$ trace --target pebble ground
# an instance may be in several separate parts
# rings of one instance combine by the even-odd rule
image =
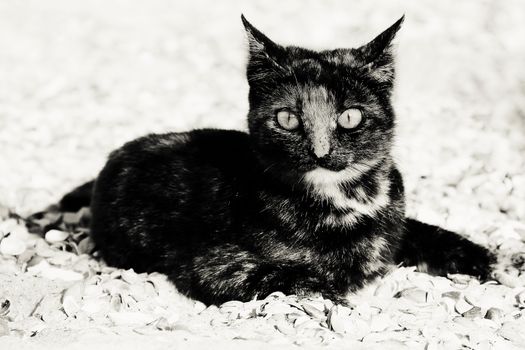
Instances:
[[[165,0],[140,1],[50,1],[0,2],[0,206],[22,215],[42,210],[76,185],[95,177],[109,152],[126,141],[149,132],[179,131],[203,127],[246,129],[247,85],[244,76],[246,48],[240,12],[276,42],[315,48],[353,47],[366,42],[405,13],[407,19],[398,37],[398,78],[394,102],[398,117],[398,140],[395,153],[405,177],[409,213],[419,219],[448,227],[498,251],[501,259],[499,284],[484,284],[459,276],[432,278],[407,268],[398,270],[355,298],[355,308],[346,310],[319,299],[302,300],[277,294],[266,300],[205,309],[181,297],[161,276],[145,276],[107,268],[85,255],[72,249],[86,238],[78,231],[73,235],[52,234],[46,239],[27,233],[21,224],[0,211],[0,243],[10,249],[0,254],[0,301],[5,309],[0,309],[0,348],[58,348],[66,343],[77,349],[96,346],[104,349],[124,343],[131,349],[146,345],[160,349],[186,344],[198,348],[266,347],[327,346],[438,348],[525,347],[522,311],[525,299],[522,255],[525,237],[525,47],[525,4],[521,1],[351,1],[227,1],[198,0],[183,3]],[[12,248],[24,250],[18,255],[8,254]]]

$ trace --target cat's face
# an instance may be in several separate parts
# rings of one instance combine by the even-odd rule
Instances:
[[[357,49],[344,49],[316,52],[296,47],[283,47],[274,43],[250,24],[243,18],[249,37],[250,53],[247,75],[250,86],[249,100],[250,104],[249,127],[260,160],[269,171],[295,174],[300,175],[319,168],[334,172],[351,169],[357,170],[372,166],[389,154],[393,137],[394,117],[390,101],[394,75],[394,69],[390,43],[401,24],[401,19],[371,42]]]

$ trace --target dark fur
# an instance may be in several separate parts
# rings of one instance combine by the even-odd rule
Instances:
[[[302,294],[319,293],[340,302],[346,293],[361,288],[366,282],[385,273],[390,265],[402,262],[422,267],[432,273],[442,275],[452,272],[469,273],[486,279],[493,257],[487,250],[451,232],[406,218],[402,178],[390,155],[395,119],[390,101],[394,72],[391,42],[401,23],[401,19],[371,42],[359,48],[316,52],[296,47],[283,47],[273,42],[243,19],[249,37],[250,55],[247,72],[250,89],[249,133],[223,130],[203,130],[147,136],[128,143],[111,154],[95,185],[92,198],[86,195],[92,184],[87,184],[65,197],[61,205],[72,208],[91,202],[92,215],[91,234],[107,264],[139,271],[157,271],[167,274],[181,292],[208,304],[219,303],[232,299],[247,300],[277,291]],[[354,106],[361,108],[365,117],[359,127],[352,131],[337,129],[333,121],[342,111]],[[301,117],[301,129],[292,132],[279,128],[275,119],[276,112],[283,109],[292,111]],[[324,183],[323,173],[336,178],[353,165],[360,168],[336,181]],[[320,158],[311,152],[320,144],[329,146],[329,152]]]

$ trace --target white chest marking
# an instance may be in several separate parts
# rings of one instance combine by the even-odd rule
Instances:
[[[311,191],[324,199],[328,200],[338,209],[348,209],[352,211],[347,214],[343,215],[330,214],[324,218],[324,222],[332,226],[337,225],[352,225],[356,223],[361,216],[371,216],[384,207],[389,203],[389,198],[388,194],[390,185],[388,180],[381,178],[378,179],[378,189],[374,197],[367,196],[364,190],[357,180],[354,191],[354,196],[350,197],[343,191],[340,186],[343,182],[358,179],[369,167],[362,166],[362,168],[348,168],[338,172],[331,171],[323,168],[317,168],[305,174],[305,180]]]

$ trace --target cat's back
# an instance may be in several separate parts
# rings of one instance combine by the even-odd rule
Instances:
[[[164,252],[167,244],[182,246],[189,236],[193,239],[205,232],[219,235],[232,226],[235,211],[252,168],[253,159],[248,134],[239,131],[204,129],[181,133],[153,134],[133,140],[110,154],[108,161],[96,180],[92,201],[92,236],[106,257],[119,258],[117,245],[127,241],[126,251],[134,250],[154,254]],[[158,252],[151,251],[151,247],[156,247],[160,244],[165,247]],[[111,261],[116,265],[125,265],[126,261]]]
[[[210,195],[209,191],[214,189],[219,190],[221,184],[231,186],[243,181],[251,171],[253,159],[248,134],[238,131],[228,130],[202,129],[181,133],[151,134],[129,142],[111,153],[105,166],[97,178],[95,189],[95,201],[100,197],[112,197],[116,200],[140,196],[147,196],[145,203],[154,203],[156,199],[172,195],[171,200],[182,200],[186,193],[191,192],[193,197],[202,189],[207,191],[206,196]]]
[[[159,158],[166,158],[174,160],[173,156],[184,157],[187,161],[191,157],[199,157],[199,162],[204,162],[208,161],[220,167],[222,165],[227,166],[235,164],[235,160],[244,161],[247,157],[251,159],[251,149],[248,134],[240,131],[232,130],[206,129],[198,129],[187,132],[156,134],[150,134],[136,139],[126,143],[120,148],[112,152],[109,157],[109,161],[124,162],[130,165],[138,165]]]
[[[218,180],[222,179],[226,181],[230,178],[241,179],[250,168],[253,159],[248,134],[239,131],[229,130],[202,129],[179,133],[151,134],[131,141],[111,153],[105,166],[99,175],[96,182],[96,189],[101,190],[106,182],[111,182],[111,188],[106,188],[98,194],[114,194],[115,184],[117,189],[124,190],[132,185],[135,189],[127,194],[136,193],[136,189],[143,185],[150,195],[160,191],[165,191],[175,187],[179,184],[196,185],[201,182]]]

